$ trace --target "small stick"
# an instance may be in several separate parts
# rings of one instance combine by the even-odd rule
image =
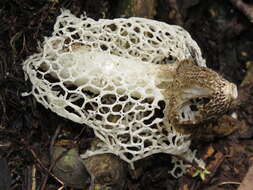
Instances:
[[[57,180],[60,184],[64,185],[64,182],[63,182],[52,173],[51,174],[50,169],[47,169],[38,157],[34,151],[35,150],[30,149],[29,150],[33,156],[40,166],[40,167],[46,171],[48,175],[50,175]],[[45,180],[42,185],[41,190],[45,189],[45,184],[43,184],[47,181]]]
[[[36,190],[36,168],[34,164],[33,163],[32,170],[32,190]]]
[[[218,186],[225,185],[240,185],[242,183],[238,182],[229,181],[227,182],[222,182],[219,184],[218,185]]]
[[[53,137],[52,138],[50,145],[50,151],[51,151],[54,145],[56,139],[61,129],[61,125],[59,125],[56,130]],[[46,183],[48,179],[48,174],[47,174],[44,179],[42,184],[42,188],[41,188],[42,190],[45,189]],[[52,174],[51,171],[54,165],[53,163],[52,166],[51,164],[48,170],[50,173],[51,174]],[[62,184],[62,183],[60,180],[59,182]],[[59,179],[55,177],[57,180]]]
[[[249,5],[245,3],[241,0],[230,0],[230,1],[233,5],[234,6],[244,14],[250,21],[251,22],[253,22],[253,6],[251,5]]]

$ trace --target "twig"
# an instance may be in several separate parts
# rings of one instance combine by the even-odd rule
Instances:
[[[218,185],[218,186],[225,185],[240,185],[242,183],[238,182],[229,181],[227,182],[222,182],[219,184]]]
[[[36,190],[36,168],[34,164],[32,167],[32,188],[30,189],[35,190]]]
[[[51,172],[50,173],[50,169],[47,169],[41,161],[36,154],[33,149],[29,149],[29,150],[39,165],[40,167],[46,171],[48,175],[50,175],[58,181],[59,183],[64,184],[64,183]],[[45,186],[43,183],[44,186],[42,186],[41,190],[45,189]]]
[[[80,130],[82,131],[74,138],[75,142],[83,133],[85,129],[86,131],[86,127],[84,127]]]
[[[0,142],[0,148],[9,148],[11,146],[11,142],[8,142],[4,143],[1,144]]]
[[[61,125],[59,125],[56,130],[53,137],[52,138],[50,145],[50,153],[54,145],[56,139],[61,129]],[[42,189],[41,187],[42,190],[45,189],[46,183],[48,179],[48,173],[44,178],[42,185]],[[55,163],[54,163],[50,165],[49,170],[50,174],[52,174],[51,171]]]
[[[253,22],[253,6],[251,5],[249,5],[245,3],[241,0],[230,0],[230,1],[233,5],[234,6],[244,14],[250,21],[251,22]]]
[[[55,141],[61,129],[61,125],[59,125],[56,130],[53,137],[52,138],[50,145],[50,151],[51,151],[55,143]]]

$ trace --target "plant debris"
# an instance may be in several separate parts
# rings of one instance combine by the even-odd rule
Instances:
[[[244,7],[235,4],[231,1],[214,0],[200,1],[195,0],[183,1],[158,0],[155,5],[152,5],[144,15],[171,24],[179,24],[187,30],[200,46],[208,66],[239,86],[240,103],[233,111],[237,118],[237,130],[233,130],[219,138],[211,138],[207,141],[201,140],[194,143],[194,148],[198,150],[197,155],[206,161],[208,170],[212,174],[206,175],[204,181],[199,178],[194,178],[189,173],[178,180],[173,178],[168,174],[170,158],[161,154],[154,155],[136,163],[136,171],[127,170],[125,190],[137,190],[142,189],[153,190],[157,189],[164,190],[173,190],[177,189],[184,190],[236,190],[241,183],[247,183],[246,173],[252,163],[253,153],[253,129],[253,98],[252,83],[243,83],[246,73],[252,73],[249,66],[253,59],[253,27],[251,22],[252,18],[247,11],[251,9],[250,1],[245,1]],[[37,103],[32,96],[21,96],[25,92],[30,92],[31,84],[24,80],[22,62],[29,56],[36,52],[38,45],[44,38],[52,33],[56,17],[60,14],[61,9],[70,9],[73,14],[78,16],[84,13],[93,19],[106,18],[115,18],[117,14],[117,9],[123,1],[103,0],[63,0],[55,1],[43,0],[39,1],[33,0],[1,0],[0,5],[0,131],[0,156],[7,161],[8,166],[11,176],[11,183],[8,176],[5,184],[12,190],[38,189],[43,190],[54,190],[62,186],[50,173],[50,149],[52,140],[72,139],[79,150],[83,151],[89,148],[94,138],[93,132],[90,128],[65,120],[50,112]],[[60,131],[55,136],[58,125],[62,126]],[[230,117],[230,113],[225,117]]]

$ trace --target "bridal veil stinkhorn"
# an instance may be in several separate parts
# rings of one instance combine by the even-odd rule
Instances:
[[[199,48],[188,32],[181,27],[143,18],[114,19],[114,20],[101,19],[97,21],[86,17],[77,18],[66,10],[57,18],[52,36],[45,39],[38,53],[31,56],[24,62],[23,68],[32,84],[32,94],[42,105],[63,117],[78,123],[85,124],[94,129],[95,134],[102,142],[95,151],[88,151],[85,156],[107,153],[113,153],[132,165],[135,161],[156,153],[168,153],[174,155],[182,155],[188,160],[196,159],[193,152],[189,149],[190,141],[187,135],[181,134],[174,129],[177,124],[197,124],[216,117],[229,109],[233,101],[237,96],[237,87],[206,67]],[[176,167],[183,167],[181,162],[177,162],[172,174],[176,175],[175,171]]]

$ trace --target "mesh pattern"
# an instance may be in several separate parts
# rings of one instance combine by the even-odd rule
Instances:
[[[184,136],[176,132],[172,126],[164,126],[164,113],[167,106],[161,89],[157,87],[158,71],[161,65],[190,58],[194,59],[199,66],[206,66],[197,45],[186,31],[180,27],[142,18],[136,18],[107,20],[103,19],[96,21],[89,18],[77,18],[68,11],[64,11],[57,19],[52,36],[45,39],[39,53],[33,55],[26,60],[23,68],[32,83],[32,93],[38,102],[59,115],[79,123],[85,124],[93,128],[96,135],[103,143],[99,145],[96,151],[87,151],[86,156],[105,153],[113,153],[119,156],[124,160],[131,164],[135,161],[156,153],[162,152],[177,155],[185,155],[186,159],[194,159],[189,148],[190,141]]]
[[[58,18],[55,24],[53,34],[54,38],[52,40],[59,46],[52,48],[58,50],[64,48],[71,50],[77,46],[82,46],[92,51],[107,52],[105,53],[116,55],[127,58],[134,58],[141,61],[150,63],[160,63],[177,60],[180,61],[190,57],[196,60],[199,65],[206,65],[203,59],[199,48],[195,41],[193,41],[188,32],[179,26],[173,25],[169,25],[165,23],[142,18],[135,18],[135,17],[127,19],[121,18],[112,20],[102,19],[96,21],[90,18],[78,18],[74,16],[68,11],[64,11]],[[59,37],[58,42],[55,38]]]

